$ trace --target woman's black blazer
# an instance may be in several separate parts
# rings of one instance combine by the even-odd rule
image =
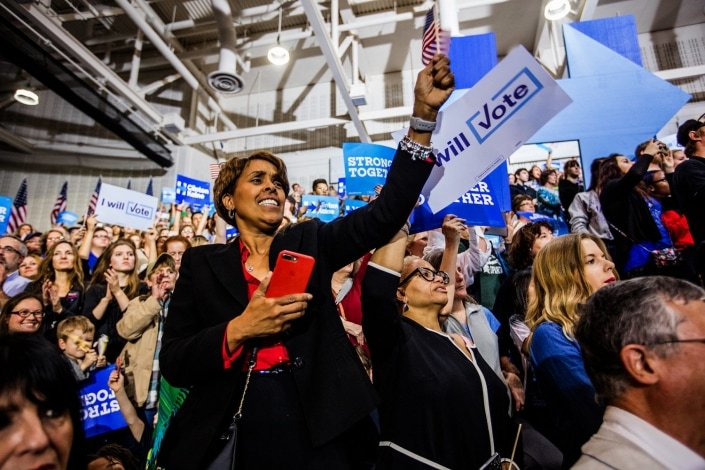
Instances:
[[[398,151],[379,199],[345,217],[326,224],[314,220],[292,225],[276,235],[270,250],[270,270],[274,267],[279,252],[285,249],[311,255],[317,262],[307,290],[313,297],[304,316],[292,324],[283,339],[292,361],[294,378],[313,447],[322,445],[338,436],[370,413],[376,406],[378,398],[343,329],[332,298],[330,285],[332,273],[374,248],[385,244],[406,221],[433,166],[427,162],[412,161],[406,152]],[[167,433],[161,454],[166,456],[170,468],[202,468],[204,455],[216,436],[228,426],[236,407],[243,375],[242,362],[237,363],[229,370],[224,370],[222,350],[227,322],[243,312],[248,303],[247,288],[243,275],[238,243],[194,247],[185,253],[165,324],[160,366],[163,376],[173,385],[192,389]]]

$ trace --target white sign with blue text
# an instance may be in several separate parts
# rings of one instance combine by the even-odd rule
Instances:
[[[570,98],[523,47],[517,47],[471,89],[459,91],[453,101],[446,104],[439,115],[439,125],[433,135],[432,140],[437,159],[436,166],[422,192],[432,211],[437,213],[456,200],[484,178],[535,134],[543,125],[572,102]],[[403,132],[394,136],[399,141]]]
[[[95,211],[99,221],[103,223],[120,225],[126,227],[142,230],[146,230],[152,227],[158,205],[157,198],[142,193],[111,185],[102,183],[97,205]]]

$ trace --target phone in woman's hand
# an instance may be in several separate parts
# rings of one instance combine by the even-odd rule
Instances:
[[[279,255],[265,296],[269,298],[274,298],[292,294],[298,294],[306,292],[306,288],[310,279],[315,262],[315,259],[311,256],[290,251],[284,250]]]

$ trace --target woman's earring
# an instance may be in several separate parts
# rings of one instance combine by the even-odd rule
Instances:
[[[403,312],[407,312],[409,309],[408,302],[407,304],[406,299],[403,304],[403,309],[402,307]]]
[[[229,218],[232,219],[234,219],[234,211],[233,209],[229,209],[227,213]]]

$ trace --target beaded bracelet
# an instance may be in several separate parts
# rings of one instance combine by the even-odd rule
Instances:
[[[436,158],[433,152],[433,148],[429,146],[425,146],[413,141],[407,134],[400,142],[400,149],[410,154],[412,161],[421,160],[430,163],[435,163]]]

